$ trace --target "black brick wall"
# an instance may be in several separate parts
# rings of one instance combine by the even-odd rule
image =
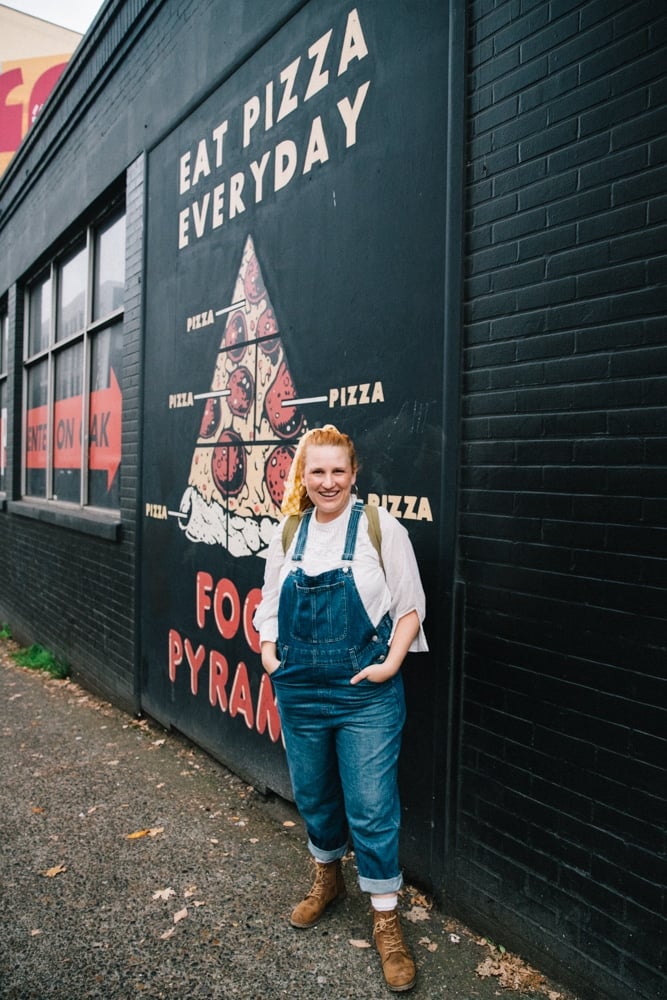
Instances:
[[[641,0],[472,0],[468,5],[468,95],[466,265],[459,571],[466,591],[459,824],[450,890],[477,925],[548,964],[555,955],[584,996],[654,1000],[665,995],[665,809],[667,613],[667,322],[665,318],[667,266],[667,62],[667,14],[662,5]]]

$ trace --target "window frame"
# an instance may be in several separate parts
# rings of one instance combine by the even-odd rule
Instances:
[[[97,259],[102,235],[122,220],[124,237],[127,214],[124,201],[119,199],[85,225],[80,225],[72,237],[38,268],[24,286],[24,325],[22,372],[21,452],[20,496],[22,504],[42,511],[37,515],[46,520],[54,520],[51,515],[44,516],[44,510],[61,511],[66,521],[73,516],[87,524],[91,518],[118,522],[120,517],[120,492],[114,505],[104,506],[91,504],[90,465],[90,422],[92,382],[91,360],[95,338],[105,330],[122,329],[125,310],[124,302],[93,321],[94,302],[99,292],[95,284],[97,277]],[[56,428],[57,381],[58,361],[80,344],[82,348],[78,377],[81,383],[79,466],[73,470],[78,475],[78,499],[58,497],[54,443]],[[46,448],[43,484],[38,492],[30,492],[28,460],[29,414],[32,407],[29,392],[31,374],[45,361],[47,381],[46,406]],[[80,328],[61,334],[62,306],[60,299],[63,269],[80,251],[85,251],[85,285],[83,289],[83,322]],[[32,308],[36,289],[44,282],[48,282],[50,301],[49,330],[46,344],[40,343],[39,350],[33,351],[31,341]],[[122,280],[124,288],[125,278],[124,238]],[[116,472],[117,477],[122,474],[122,457]]]

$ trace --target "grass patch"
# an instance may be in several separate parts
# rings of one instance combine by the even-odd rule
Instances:
[[[30,669],[43,671],[57,679],[63,679],[69,676],[70,670],[69,665],[56,657],[48,650],[39,644],[35,643],[28,647],[17,651],[10,654],[18,665]]]
[[[10,640],[12,637],[11,630],[9,624],[3,623],[0,627],[0,640]]]

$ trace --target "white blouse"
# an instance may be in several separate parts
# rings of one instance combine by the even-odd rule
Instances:
[[[407,530],[381,506],[379,512],[382,541],[381,547],[384,574],[381,569],[377,552],[369,536],[367,516],[360,517],[352,571],[357,590],[370,620],[376,627],[388,611],[395,627],[399,619],[412,611],[417,611],[421,629],[409,649],[414,652],[426,652],[428,647],[421,623],[425,617],[425,597],[413,548]],[[291,557],[296,543],[297,531],[287,552],[282,551],[282,520],[275,531],[268,548],[262,599],[254,615],[254,623],[260,635],[260,641],[276,641],[278,634],[278,606],[281,587],[293,565]],[[314,513],[309,519],[308,534],[301,567],[306,575],[313,576],[343,566],[342,556],[353,498],[348,508],[332,522],[319,523]]]

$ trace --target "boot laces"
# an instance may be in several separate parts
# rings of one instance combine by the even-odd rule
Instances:
[[[315,880],[308,894],[309,897],[322,898],[327,894],[327,882],[329,875],[326,865],[315,864]]]
[[[383,937],[383,946],[387,954],[395,952],[405,952],[405,945],[403,941],[397,914],[395,913],[390,916],[378,916],[374,931],[374,935],[381,934]]]

